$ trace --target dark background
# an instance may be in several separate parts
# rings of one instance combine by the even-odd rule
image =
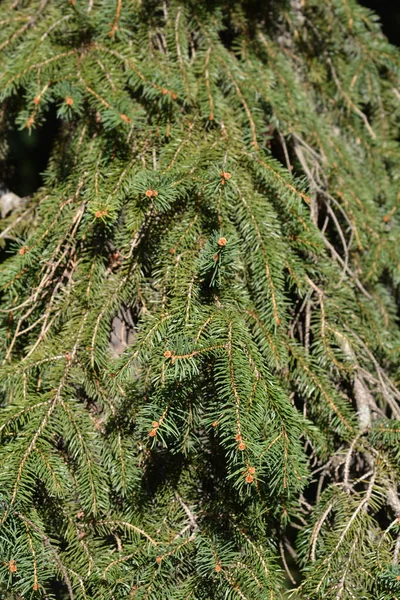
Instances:
[[[379,15],[381,19],[383,32],[393,44],[400,45],[400,0],[359,0],[362,5],[375,11]]]
[[[0,167],[0,179],[7,187],[20,196],[30,195],[38,189],[42,183],[41,173],[45,169],[58,124],[54,108],[47,116],[45,125],[29,133],[26,129],[19,131],[14,131],[8,136],[9,148],[9,158],[7,162],[6,171]],[[358,0],[362,5],[375,11],[380,16],[383,32],[393,44],[400,46],[400,0]]]

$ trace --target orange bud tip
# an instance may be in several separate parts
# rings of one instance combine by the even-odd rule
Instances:
[[[157,433],[156,428],[155,430],[154,428],[150,430],[148,435],[151,437],[155,437]]]
[[[131,120],[127,115],[123,114],[120,115],[120,116],[122,120],[128,123],[132,122],[131,121]]]
[[[73,99],[71,97],[67,96],[66,95],[65,101],[68,106],[72,106],[74,103]]]
[[[176,251],[175,248],[171,248],[169,252],[171,253],[169,254],[173,254],[171,255],[175,254]]]
[[[210,114],[208,118],[211,122],[212,121],[214,120],[214,115],[212,114]]]
[[[26,127],[29,128],[34,124],[34,119],[35,118],[31,117],[26,121]]]
[[[251,466],[249,466],[248,469],[248,473],[252,475],[256,474],[255,473],[255,467]]]
[[[33,102],[36,106],[37,105],[40,103],[40,97],[38,96],[34,98]]]
[[[152,427],[155,428],[159,427],[159,425],[158,421],[153,421],[152,423]]]
[[[168,350],[164,352],[164,357],[167,358],[171,358],[172,354],[171,351]]]
[[[149,189],[145,192],[146,197],[152,197],[153,195],[153,191]]]
[[[242,437],[239,433],[235,436],[235,440],[237,441],[241,441]]]
[[[215,567],[215,571],[218,572],[220,572],[222,569],[221,565],[217,564]]]
[[[248,475],[247,475],[245,479],[248,484],[251,484],[254,480],[253,476],[250,474]]]
[[[20,248],[19,253],[21,255],[23,255],[27,253],[28,251],[28,246],[22,246],[24,247]]]
[[[172,93],[171,96],[173,100],[176,100],[178,96],[177,93]]]
[[[213,426],[214,428],[218,426],[218,421],[214,421],[212,424],[212,428]]]
[[[156,561],[158,564],[162,561],[162,557],[158,556],[156,557]]]
[[[238,449],[241,451],[245,450],[246,448],[246,444],[243,442],[242,442],[238,445]]]
[[[221,247],[222,247],[226,246],[227,242],[227,239],[225,237],[221,237],[218,241],[218,245]]]
[[[167,95],[168,94],[168,90],[164,88],[162,88],[162,93],[163,95]]]
[[[13,573],[17,572],[17,567],[15,562],[16,561],[12,559],[9,563],[9,570],[12,574]]]
[[[38,583],[34,583],[32,587],[32,589],[36,591],[39,590],[39,585]]]
[[[389,220],[391,218],[387,215],[386,214],[383,218],[383,220],[386,224]]]

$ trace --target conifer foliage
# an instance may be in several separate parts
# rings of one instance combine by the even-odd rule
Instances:
[[[400,443],[399,218],[399,54],[382,36],[376,16],[352,0],[215,0],[3,0],[0,9],[0,65],[1,127],[4,140],[11,128],[37,130],[56,111],[59,125],[42,187],[2,221],[0,385],[0,587],[4,598],[51,598],[75,600],[271,600],[289,596],[299,599],[394,599],[400,597]]]

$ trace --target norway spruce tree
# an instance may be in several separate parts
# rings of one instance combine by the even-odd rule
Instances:
[[[400,56],[381,34],[376,16],[352,0],[162,0],[3,0],[0,9],[1,158],[6,168],[10,157],[6,142],[12,129],[36,130],[56,111],[58,125],[42,186],[32,197],[2,203],[0,319],[0,587],[3,599],[131,600],[393,599],[400,598],[400,332],[398,319],[400,296],[399,145]]]

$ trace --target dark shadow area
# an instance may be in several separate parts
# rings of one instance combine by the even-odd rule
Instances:
[[[2,175],[3,182],[8,188],[21,197],[27,196],[32,194],[41,186],[43,182],[41,174],[45,171],[53,144],[60,125],[56,115],[56,110],[53,106],[47,114],[45,122],[39,127],[30,131],[28,129],[18,130],[16,128],[10,131],[7,137],[8,146],[7,167],[5,171]]]
[[[391,43],[400,46],[400,4],[399,0],[360,0],[360,4],[376,12],[379,16],[381,21],[383,32],[387,37]]]

